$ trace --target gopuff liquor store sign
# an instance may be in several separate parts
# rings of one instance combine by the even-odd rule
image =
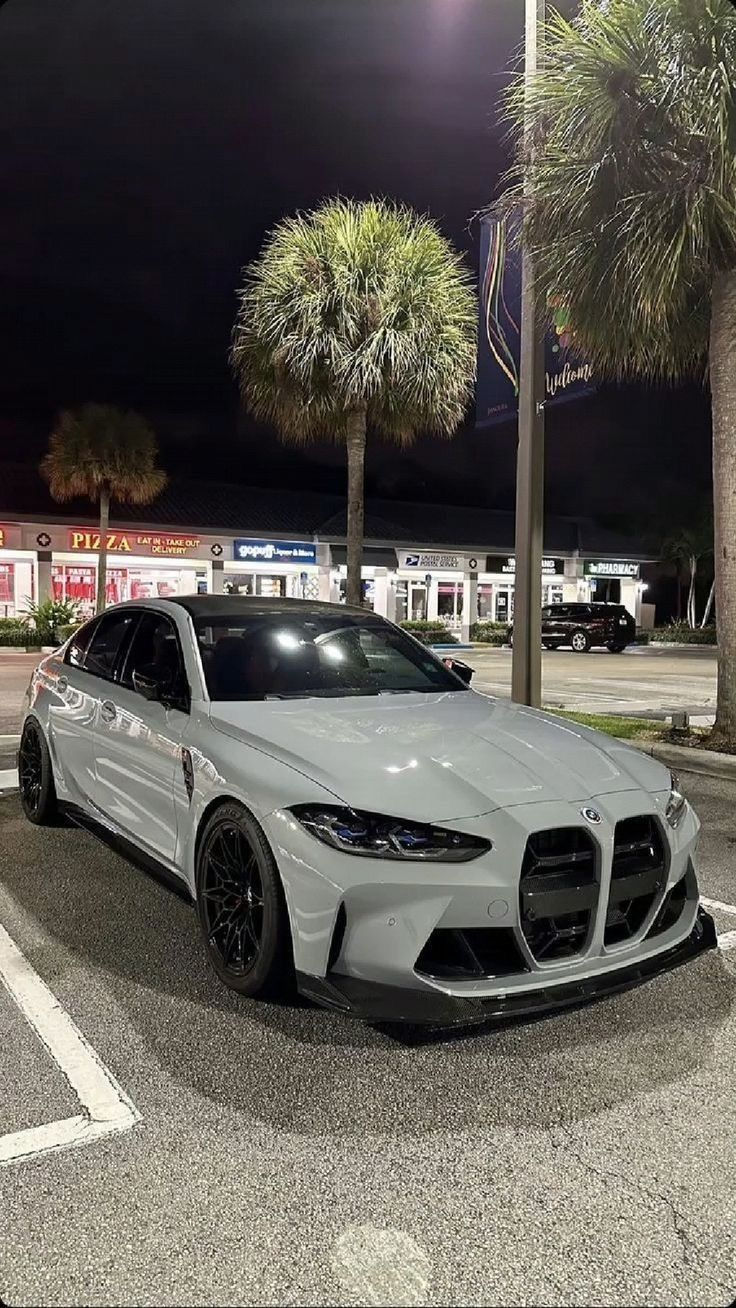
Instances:
[[[107,550],[111,553],[137,555],[146,555],[172,557],[187,557],[200,549],[201,538],[192,536],[163,533],[137,533],[110,531],[107,536]],[[69,531],[69,550],[81,552],[94,552],[100,549],[101,539],[99,531],[81,529]]]
[[[285,564],[294,563],[301,565],[312,565],[316,563],[316,544],[308,542],[294,542],[271,540],[245,539],[236,539],[233,546],[235,559],[239,561]]]

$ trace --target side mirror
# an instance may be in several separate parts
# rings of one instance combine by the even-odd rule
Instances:
[[[466,684],[470,684],[475,670],[467,664],[459,660],[451,658],[447,658],[443,660],[446,666]]]

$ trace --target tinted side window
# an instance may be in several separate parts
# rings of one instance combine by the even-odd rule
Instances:
[[[73,667],[83,667],[85,654],[97,624],[96,619],[85,624],[73,637],[67,647],[64,657],[64,662]]]
[[[84,668],[88,673],[107,679],[111,679],[119,652],[134,622],[138,620],[140,611],[132,610],[117,610],[105,615],[100,619],[86,653]]]
[[[164,615],[153,612],[145,612],[132,638],[120,682],[127,687],[132,687],[134,671],[163,679],[167,673],[172,685],[185,683],[185,673],[178,638],[173,623]]]

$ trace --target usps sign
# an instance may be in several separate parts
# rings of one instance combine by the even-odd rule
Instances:
[[[285,564],[294,563],[304,565],[316,563],[316,545],[312,543],[291,542],[249,539],[235,539],[234,544],[234,558],[239,561],[258,563],[272,563]]]

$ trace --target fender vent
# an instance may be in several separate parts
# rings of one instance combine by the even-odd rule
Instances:
[[[336,917],[328,958],[327,968],[328,972],[334,968],[341,951],[344,939],[347,922],[346,911],[344,902],[341,902]]]

